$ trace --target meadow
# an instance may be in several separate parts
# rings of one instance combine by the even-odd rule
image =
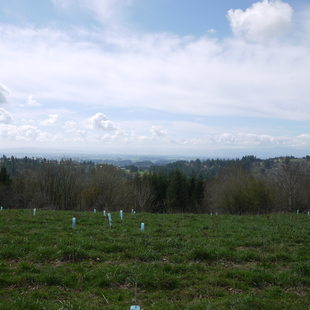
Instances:
[[[49,310],[104,309],[128,309],[136,302],[143,309],[187,310],[228,309],[309,310],[310,300],[310,216],[303,214],[280,214],[256,216],[248,216],[173,214],[124,213],[124,221],[120,220],[119,213],[112,213],[114,227],[110,228],[102,212],[45,211],[40,209],[34,217],[32,210],[2,210],[0,214],[0,309],[10,310],[45,309]],[[73,230],[71,226],[72,215],[77,218],[77,226]],[[141,222],[145,222],[145,231],[141,232],[139,228]]]

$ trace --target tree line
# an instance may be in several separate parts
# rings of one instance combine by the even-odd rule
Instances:
[[[53,160],[29,158],[19,158],[3,156],[0,160],[0,204],[7,208],[41,208],[61,210],[91,210],[95,208],[99,210],[130,210],[134,208],[138,211],[162,213],[184,212],[193,213],[244,214],[261,214],[273,212],[294,212],[298,209],[302,212],[310,209],[310,158],[298,159],[290,157],[262,160],[252,156],[246,156],[239,160],[230,160],[182,161],[145,170],[137,169],[123,169],[109,164],[95,164],[91,162],[79,162],[71,160]]]

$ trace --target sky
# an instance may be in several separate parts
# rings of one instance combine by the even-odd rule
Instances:
[[[49,152],[53,150],[74,153],[164,155],[178,155],[204,157],[233,157],[251,154],[263,157],[287,155],[301,156],[310,155],[310,4],[308,0],[217,1],[191,0],[11,0],[0,2],[0,150],[34,148]]]

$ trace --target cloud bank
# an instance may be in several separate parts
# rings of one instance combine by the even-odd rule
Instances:
[[[16,99],[20,100],[29,94],[30,88],[41,100],[77,102],[75,104],[103,106],[154,109],[168,112],[195,115],[216,115],[273,117],[283,119],[310,120],[308,79],[310,81],[310,47],[308,42],[283,43],[279,42],[266,46],[254,45],[238,39],[228,39],[218,40],[207,37],[191,38],[166,34],[142,35],[102,34],[95,31],[89,35],[98,38],[97,42],[88,41],[84,32],[73,34],[45,29],[22,29],[10,26],[1,26],[0,31],[0,47],[1,67],[0,78],[15,91]],[[7,101],[2,94],[2,103]]]

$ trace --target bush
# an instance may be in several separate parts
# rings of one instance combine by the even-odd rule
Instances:
[[[234,170],[229,173],[226,172],[224,176],[222,176],[217,179],[215,189],[213,195],[213,202],[215,209],[222,213],[237,214],[262,214],[270,212],[273,206],[273,198],[267,182],[264,179],[255,177],[242,170]]]

